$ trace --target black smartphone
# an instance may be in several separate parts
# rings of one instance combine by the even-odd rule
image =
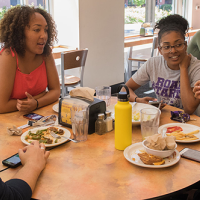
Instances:
[[[182,157],[192,160],[199,162],[200,162],[200,151],[191,149],[189,148],[185,148],[181,150],[180,153],[181,157]]]
[[[2,163],[6,166],[13,168],[15,168],[19,166],[20,164],[21,166],[21,161],[19,157],[18,153],[2,161]]]
[[[43,116],[44,118],[44,116],[34,113],[28,113],[30,114],[26,114],[22,116],[27,119],[36,121],[41,119]]]
[[[148,102],[151,106],[152,105],[156,107],[160,107],[159,106],[161,103],[161,101],[150,101]]]

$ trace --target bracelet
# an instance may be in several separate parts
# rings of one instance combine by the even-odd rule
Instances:
[[[36,110],[38,107],[38,101],[39,100],[35,99],[37,103],[37,105]]]
[[[136,103],[136,99],[139,97],[135,97],[135,101]]]

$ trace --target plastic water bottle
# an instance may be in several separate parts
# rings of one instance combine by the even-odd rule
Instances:
[[[115,148],[119,150],[124,150],[124,149],[132,144],[132,107],[130,103],[129,102],[129,91],[128,87],[124,84],[119,86],[118,101],[116,105],[115,106]],[[120,92],[121,88],[123,88],[123,86],[126,90],[126,92]]]

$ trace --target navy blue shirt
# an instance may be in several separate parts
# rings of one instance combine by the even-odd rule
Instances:
[[[0,177],[0,200],[30,200],[32,195],[32,191],[29,185],[24,181],[20,179],[13,179],[9,180],[4,183]]]

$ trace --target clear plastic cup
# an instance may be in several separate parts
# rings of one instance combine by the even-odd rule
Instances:
[[[71,117],[72,129],[74,137],[73,139],[77,141],[78,142],[85,141],[87,140],[88,132],[89,116],[89,112],[88,107],[77,106],[76,104],[76,106],[72,106],[71,111]]]
[[[96,96],[97,98],[102,100],[106,102],[106,106],[109,106],[110,105],[111,93],[111,87],[107,86],[99,86],[95,88],[96,92]]]
[[[160,120],[160,115],[161,111],[157,108],[144,108],[140,110],[140,114],[141,130],[142,138],[144,141],[147,137],[158,133],[159,124]]]

